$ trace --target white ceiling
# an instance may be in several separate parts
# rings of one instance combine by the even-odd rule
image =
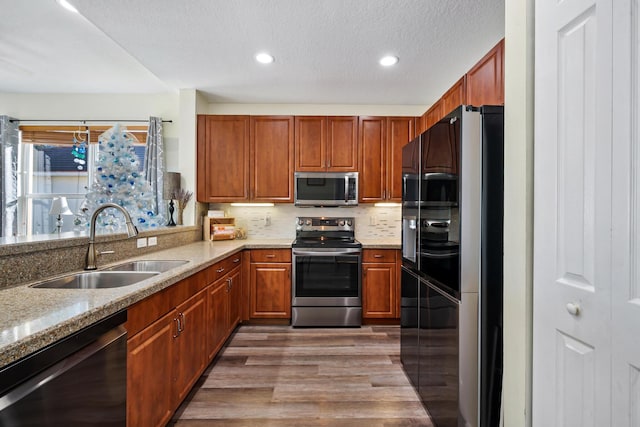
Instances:
[[[62,8],[53,0],[0,0],[0,92],[17,93],[158,93],[183,89],[198,89],[210,102],[236,103],[429,105],[504,36],[504,0],[121,0],[69,0],[81,11],[79,16]],[[394,68],[384,68],[377,64],[378,59],[385,54],[397,55],[401,60]],[[272,65],[255,63],[254,55],[260,51],[268,51],[277,58]]]

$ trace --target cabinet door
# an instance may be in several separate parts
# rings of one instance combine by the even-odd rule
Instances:
[[[293,116],[258,116],[251,118],[251,137],[250,160],[251,190],[250,199],[254,201],[266,201],[293,202],[294,139],[294,125]]]
[[[290,318],[291,314],[291,264],[287,263],[252,263],[250,280],[251,284],[251,304],[250,306],[252,318]]]
[[[227,338],[229,313],[228,302],[228,295],[226,277],[223,278],[211,285],[207,290],[208,307],[207,338],[208,360],[212,360]]]
[[[327,156],[326,152],[327,142],[327,119],[323,116],[295,116],[295,171],[326,171],[326,167]]]
[[[386,117],[377,117],[361,116],[359,119],[359,127],[358,132],[360,155],[359,194],[359,198],[361,202],[375,202],[385,200],[386,186],[386,172],[385,168],[386,160]]]
[[[207,307],[206,302],[207,292],[203,290],[181,304],[176,308],[179,324],[181,330],[178,337],[175,341],[176,347],[175,385],[174,408],[178,406],[186,396],[204,369],[208,361],[206,347]]]
[[[386,178],[387,182],[386,186],[387,190],[386,195],[387,200],[395,202],[402,202],[402,148],[413,139],[415,130],[415,117],[389,117],[387,120],[387,147]]]
[[[443,117],[447,115],[460,105],[464,104],[466,100],[466,76],[464,76],[456,82],[442,97],[442,115]]]
[[[503,76],[504,70],[503,54],[504,44],[504,38],[476,64],[466,75],[466,90],[467,104],[475,106],[488,105],[500,105],[504,104],[504,80]]]
[[[424,127],[424,130],[426,130],[439,121],[444,116],[443,111],[443,106],[442,99],[440,99],[430,107],[424,115],[423,123]]]
[[[229,282],[228,293],[229,315],[228,329],[230,334],[236,326],[241,320],[241,304],[242,282],[241,278],[242,276],[242,270],[239,268],[230,273],[228,278]]]
[[[396,308],[396,267],[395,263],[363,263],[363,317],[368,318],[398,318]]]
[[[164,426],[170,419],[173,413],[173,391],[174,341],[177,336],[177,325],[176,312],[172,311],[128,340],[127,373],[127,425],[131,427],[144,426]]]
[[[328,117],[327,132],[327,166],[329,171],[344,172],[358,172],[358,143],[357,139],[358,117],[344,116],[346,117]]]
[[[223,202],[249,200],[249,145],[250,139],[249,116],[224,116],[202,115],[198,117],[197,152],[197,200],[201,202]]]

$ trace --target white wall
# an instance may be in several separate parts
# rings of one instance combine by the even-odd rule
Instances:
[[[534,0],[505,0],[505,193],[504,244],[504,369],[503,392],[503,422],[505,426],[531,426],[531,369],[532,347],[532,309],[533,187],[533,59],[534,36],[533,32]]]
[[[339,105],[319,104],[315,105],[307,104],[209,104],[207,112],[202,114],[254,115],[310,115],[353,116],[360,115],[383,116],[421,116],[429,107],[429,105],[412,105],[408,106],[392,105]]]

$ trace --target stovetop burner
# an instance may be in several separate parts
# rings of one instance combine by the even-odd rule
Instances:
[[[296,240],[293,242],[292,247],[303,248],[358,248],[362,247],[361,243],[355,240],[355,219],[351,217],[340,218],[318,217],[298,217],[296,221]]]

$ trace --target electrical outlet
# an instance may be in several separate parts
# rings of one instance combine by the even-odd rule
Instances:
[[[143,248],[147,246],[147,238],[138,238],[137,241],[137,248]]]
[[[369,219],[370,219],[369,223],[372,227],[373,226],[377,225],[377,220],[376,216],[372,215]]]
[[[270,226],[271,224],[271,215],[268,213],[267,213],[264,219],[264,225],[266,226]]]
[[[157,245],[157,237],[155,236],[148,238],[148,246],[153,246]]]

